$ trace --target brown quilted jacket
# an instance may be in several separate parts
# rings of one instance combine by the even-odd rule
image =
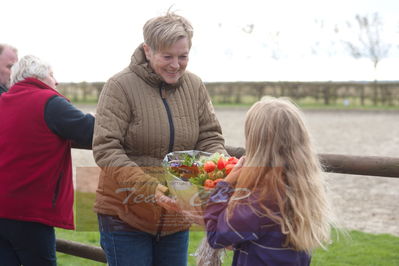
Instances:
[[[186,71],[178,83],[173,86],[163,83],[160,77],[153,72],[145,58],[143,49],[141,44],[134,53],[129,66],[108,80],[103,89],[97,107],[93,144],[93,151],[96,162],[102,170],[96,195],[94,210],[99,213],[111,215],[115,215],[136,229],[153,234],[165,235],[184,230],[188,228],[189,224],[180,214],[170,213],[158,206],[154,201],[155,187],[160,183],[164,183],[161,163],[167,152],[183,150],[197,150],[226,153],[220,126],[215,115],[209,96],[203,83],[197,76]]]

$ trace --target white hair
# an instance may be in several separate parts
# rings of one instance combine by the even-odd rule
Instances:
[[[22,81],[27,78],[30,77],[36,78],[42,80],[49,76],[51,71],[51,66],[37,57],[31,55],[27,55],[22,57],[18,62],[14,64],[11,70],[10,84],[11,86],[18,82]]]

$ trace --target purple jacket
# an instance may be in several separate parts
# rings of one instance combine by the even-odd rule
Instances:
[[[285,239],[285,235],[281,233],[280,226],[266,217],[262,217],[257,214],[248,205],[238,205],[230,219],[226,220],[225,217],[227,205],[234,189],[226,182],[221,181],[217,185],[215,191],[211,194],[209,203],[205,210],[205,221],[208,241],[211,247],[216,248],[221,248],[229,246],[233,246],[234,250],[233,265],[246,265],[251,266],[266,265],[281,266],[296,265],[301,266],[310,265],[311,256],[307,253],[282,246]],[[254,200],[254,195],[251,195],[247,198],[249,203]],[[259,206],[253,204],[253,209],[259,209]]]

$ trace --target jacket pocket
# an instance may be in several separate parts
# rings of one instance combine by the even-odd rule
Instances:
[[[53,209],[56,205],[56,204],[59,194],[60,189],[61,181],[63,177],[63,172],[60,172],[60,173],[57,180],[55,188],[53,197],[52,202]]]

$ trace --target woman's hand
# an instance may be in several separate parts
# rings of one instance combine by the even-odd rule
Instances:
[[[241,171],[241,169],[243,165],[245,160],[245,156],[242,156],[232,170],[227,176],[224,180],[225,181],[229,183],[233,186],[235,186],[236,183]]]
[[[158,184],[155,191],[155,199],[157,204],[165,209],[170,211],[181,212],[181,210],[178,205],[176,201],[176,200],[173,199],[165,195],[165,194],[168,190],[169,189],[165,186],[161,184]]]

